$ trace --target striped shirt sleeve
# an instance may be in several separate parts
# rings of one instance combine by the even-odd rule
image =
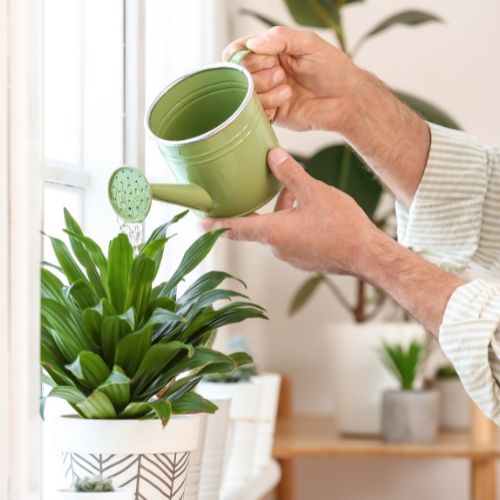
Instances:
[[[500,154],[496,149],[483,146],[474,138],[464,133],[450,130],[431,124],[431,148],[427,165],[422,179],[409,210],[398,204],[396,208],[398,220],[398,238],[401,243],[447,270],[458,273],[473,268],[480,268],[491,276],[492,280],[500,276]],[[439,333],[439,338],[442,349],[454,366],[466,390],[487,416],[500,423],[500,285],[489,280],[477,279],[457,288],[448,302]]]

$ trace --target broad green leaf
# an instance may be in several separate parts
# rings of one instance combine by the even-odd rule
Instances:
[[[107,379],[110,374],[110,370],[102,358],[97,354],[88,351],[84,351],[79,354],[77,358],[73,363],[66,365],[67,369],[86,387],[93,390],[103,383]]]
[[[396,93],[398,97],[410,107],[413,109],[426,120],[441,126],[454,129],[461,129],[460,125],[449,115],[444,111],[438,107],[420,98],[414,96],[405,92],[397,91]]]
[[[408,10],[390,16],[377,24],[357,42],[351,54],[354,55],[366,41],[366,40],[383,32],[392,27],[398,25],[415,26],[431,22],[444,22],[441,18],[433,14],[417,10]]]
[[[59,386],[52,388],[47,397],[55,397],[63,399],[69,403],[73,405],[78,403],[84,400],[86,396],[79,390],[73,386]]]
[[[155,271],[153,279],[155,278],[159,269],[161,262],[163,256],[164,248],[169,239],[170,238],[163,238],[154,240],[149,243],[141,250],[141,254],[155,262]]]
[[[108,279],[109,297],[111,302],[118,312],[123,312],[131,306],[126,306],[126,297],[133,260],[133,250],[127,235],[121,233],[111,241],[108,254]]]
[[[323,28],[331,28],[340,24],[339,8],[334,1],[328,0],[285,0],[286,4],[296,23],[305,26],[311,26]]]
[[[214,290],[209,290],[200,295],[196,301],[187,305],[183,308],[179,310],[179,314],[187,315],[189,311],[190,315],[196,312],[205,308],[210,307],[216,302],[220,300],[226,300],[231,299],[235,297],[244,298],[248,299],[249,298],[245,295],[235,291],[223,289],[216,289]]]
[[[111,402],[105,394],[99,391],[94,391],[92,394],[82,401],[76,403],[76,407],[87,419],[115,419],[117,415]]]
[[[126,336],[133,332],[135,325],[135,316],[134,309],[130,308],[126,312],[119,315],[106,317],[102,320],[101,327],[101,344],[106,362],[111,367],[115,362],[115,354],[118,343]]]
[[[162,309],[172,311],[172,312],[176,310],[177,306],[176,302],[169,297],[164,295],[156,298],[152,299],[154,288],[150,297],[150,302],[145,316],[149,317],[157,309]]]
[[[173,290],[184,277],[199,265],[212,249],[218,239],[227,229],[224,228],[205,233],[192,244],[185,253],[178,268],[174,273],[168,282],[168,291]]]
[[[149,403],[150,408],[153,410],[156,415],[161,421],[164,428],[169,420],[172,413],[172,407],[170,401],[162,399],[159,399]]]
[[[206,413],[213,414],[218,408],[215,404],[194,392],[188,392],[172,402],[172,410],[173,414],[185,414]]]
[[[305,166],[308,173],[317,179],[329,185],[342,190],[354,198],[369,217],[373,218],[376,209],[379,203],[382,192],[382,186],[372,174],[368,171],[363,162],[348,146],[341,144],[328,147],[319,151],[311,158],[306,161]]]
[[[84,236],[80,226],[67,209],[64,207],[64,217],[66,225],[66,230],[69,236],[71,246],[74,254],[80,263],[85,269],[87,276],[95,291],[100,297],[106,296],[106,292],[105,287],[102,282],[97,269],[96,264],[93,260],[91,255],[88,250],[78,238]]]
[[[133,391],[133,397],[138,394],[162,372],[174,356],[185,350],[187,358],[193,356],[195,350],[192,346],[176,341],[166,343],[159,343],[152,346],[146,352],[132,381]]]
[[[42,336],[40,357],[41,359],[41,365],[43,368],[58,385],[75,386],[75,382],[67,372],[64,367],[66,363],[66,361],[60,352],[52,337],[48,334]]]
[[[237,368],[248,365],[253,364],[253,359],[251,355],[245,352],[233,352],[235,353],[231,353],[228,357],[233,361],[235,369],[236,368]]]
[[[205,374],[202,373],[198,375],[190,375],[177,380],[172,384],[168,388],[166,392],[163,397],[168,398],[172,403],[176,400],[189,392],[195,388],[202,379]]]
[[[179,305],[184,305],[191,302],[205,292],[214,289],[226,279],[232,279],[238,281],[246,288],[246,284],[241,280],[225,272],[217,271],[209,271],[196,280],[184,293],[179,300]]]
[[[119,366],[115,365],[110,375],[98,388],[98,390],[106,395],[113,405],[118,415],[125,407],[126,407],[130,400],[130,380]]]
[[[269,27],[280,26],[284,26],[284,23],[281,23],[269,17],[263,15],[257,12],[250,9],[242,8],[240,10],[239,8],[239,13],[253,17]]]
[[[149,403],[145,402],[139,402],[133,402],[129,403],[123,411],[119,414],[119,418],[124,419],[139,419],[144,417],[151,412],[151,408]]]
[[[127,284],[126,293],[126,308],[134,307],[136,314],[137,325],[141,324],[148,307],[154,278],[156,270],[154,261],[144,256],[140,255],[133,262],[129,280]]]
[[[186,322],[185,318],[184,318],[173,312],[162,308],[156,308],[153,312],[148,320],[144,326],[149,326],[154,327],[165,324],[171,322]]]
[[[289,314],[292,315],[301,309],[312,297],[317,288],[323,281],[322,275],[314,275],[306,280],[300,287],[297,291],[292,300],[289,311]]]
[[[111,304],[105,297],[96,306],[84,310],[82,314],[83,325],[86,333],[96,344],[101,345],[101,327],[103,318],[116,315],[116,311]]]
[[[78,280],[87,281],[86,277],[72,256],[64,242],[54,237],[49,237],[56,257],[64,273],[70,284],[71,284]]]
[[[53,273],[46,269],[42,267],[41,270],[41,294],[42,298],[48,298],[58,302],[64,303],[63,289],[64,285]]]
[[[76,280],[72,284],[69,288],[69,293],[73,298],[81,309],[93,307],[98,303],[99,299],[94,290],[88,281]]]
[[[121,339],[116,346],[114,364],[123,368],[125,372],[130,378],[134,377],[143,358],[148,349],[150,348],[152,339],[152,327],[145,327],[137,332],[131,333]]]
[[[168,228],[172,225],[178,222],[188,214],[190,210],[186,210],[179,213],[174,216],[171,220],[156,228],[151,234],[147,241],[140,247],[141,251],[153,241],[159,239],[165,238],[167,233]]]
[[[75,360],[80,352],[88,350],[95,350],[89,337],[85,333],[81,322],[69,312],[67,308],[56,302],[50,299],[42,298],[41,303],[41,313],[43,320],[50,324],[52,337],[66,361],[71,362]]]

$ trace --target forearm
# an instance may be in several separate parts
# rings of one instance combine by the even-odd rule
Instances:
[[[377,230],[372,235],[361,253],[357,271],[360,277],[386,292],[419,322],[437,337],[446,307],[453,292],[465,282],[422,258],[410,250],[400,245],[385,234]]]
[[[400,202],[409,207],[422,177],[426,165],[430,147],[430,132],[427,123],[403,103],[376,77],[363,70],[358,70],[358,85],[352,89],[352,94],[345,99],[349,100],[344,107],[345,118],[339,123],[340,132],[348,143],[356,150],[369,166]]]

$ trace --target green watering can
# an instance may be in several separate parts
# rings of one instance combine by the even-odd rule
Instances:
[[[241,216],[257,210],[276,195],[281,187],[267,166],[267,152],[278,144],[275,134],[255,92],[253,80],[249,72],[237,63],[251,51],[243,50],[235,53],[228,63],[215,64],[184,76],[169,85],[154,101],[147,113],[145,121],[146,130],[155,141],[174,174],[178,184],[149,184],[143,173],[134,167],[124,166],[115,171],[110,178],[108,192],[111,203],[116,213],[127,222],[141,222],[148,214],[153,199],[176,204],[193,209],[199,216],[220,217]]]

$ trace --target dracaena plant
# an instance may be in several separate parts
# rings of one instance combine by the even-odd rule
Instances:
[[[393,217],[393,210],[380,214],[378,210],[383,192],[382,186],[366,168],[362,161],[347,144],[337,143],[322,149],[309,157],[294,155],[311,175],[324,182],[344,191],[354,198],[376,225],[389,231],[390,222]],[[343,10],[352,4],[363,3],[365,0],[283,0],[295,21],[299,25],[331,30],[339,48],[353,59],[369,40],[380,35],[395,26],[417,26],[432,22],[442,22],[441,18],[431,13],[419,10],[404,10],[379,21],[353,44],[349,45],[346,38],[346,28],[343,18]],[[294,314],[307,304],[319,286],[324,285],[329,289],[356,322],[364,322],[377,315],[387,296],[376,289],[368,301],[367,287],[361,279],[357,281],[356,302],[350,302],[329,276],[321,272],[306,279],[295,294],[290,305],[290,313]],[[407,92],[395,91],[399,98],[427,120],[446,127],[460,129],[458,123],[439,107]],[[253,17],[270,27],[284,24],[261,13],[248,9],[241,9],[242,13]]]
[[[112,419],[159,418],[165,426],[172,414],[213,412],[217,407],[193,391],[199,381],[208,374],[224,374],[253,362],[246,353],[234,353],[228,356],[207,346],[216,328],[251,318],[266,318],[263,308],[250,302],[241,292],[218,287],[225,279],[235,279],[225,272],[211,271],[203,275],[178,296],[177,289],[180,282],[203,261],[224,230],[217,230],[202,235],[186,251],[178,267],[168,280],[154,284],[169,238],[167,234],[169,227],[185,216],[185,211],[153,231],[148,240],[135,253],[127,235],[120,233],[111,241],[106,255],[92,239],[83,233],[75,219],[65,210],[65,231],[69,239],[70,248],[61,239],[49,238],[59,265],[41,267],[41,363],[44,381],[53,387],[47,397],[59,397],[67,401],[81,417],[95,419]],[[236,299],[216,308],[216,301]],[[43,414],[46,397],[41,400]]]

